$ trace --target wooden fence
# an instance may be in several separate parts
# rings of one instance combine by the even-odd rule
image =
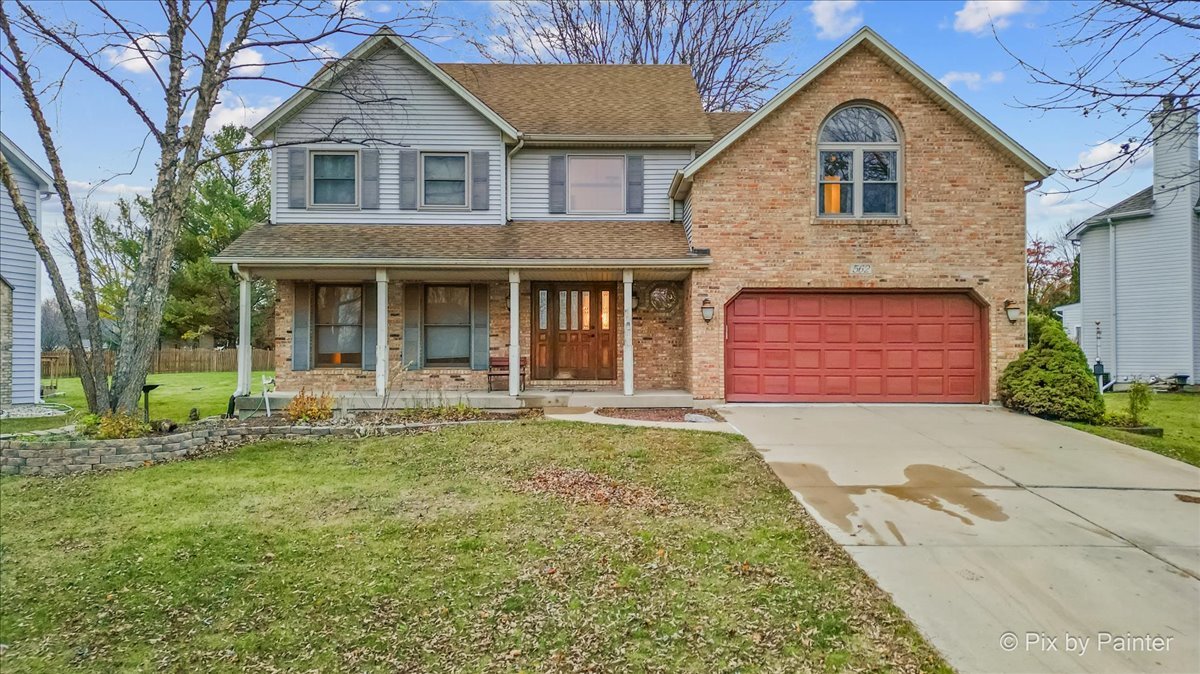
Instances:
[[[157,350],[151,362],[151,373],[228,372],[235,372],[237,368],[237,349],[202,349],[168,348]],[[69,351],[47,351],[42,353],[43,378],[78,376],[74,360]],[[253,349],[252,358],[252,369],[256,371],[269,371],[274,369],[273,351],[266,349]],[[115,352],[105,351],[106,362],[111,371]]]

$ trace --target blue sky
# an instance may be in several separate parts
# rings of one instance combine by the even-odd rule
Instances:
[[[1014,0],[983,2],[957,0],[942,2],[791,2],[785,9],[793,18],[793,38],[780,49],[798,76],[859,27],[867,24],[1048,164],[1059,167],[1079,166],[1082,156],[1102,156],[1113,148],[1102,143],[1123,128],[1125,120],[1084,118],[1072,113],[1043,113],[1023,108],[1018,101],[1040,100],[1053,92],[1033,84],[996,39],[1031,62],[1060,63],[1067,57],[1053,47],[1062,29],[1054,25],[1076,12],[1076,3]],[[103,209],[119,194],[147,193],[153,174],[153,151],[137,159],[147,133],[125,105],[95,79],[76,69],[68,76],[66,92],[47,109],[59,140],[66,170],[77,200],[87,193],[89,185],[110,181],[92,192],[91,201]],[[1028,225],[1032,234],[1050,234],[1070,220],[1077,221],[1150,184],[1150,161],[1143,161],[1099,186],[1073,195],[1052,194],[1063,185],[1053,179],[1028,199]],[[216,118],[221,121],[251,122],[267,112],[291,92],[274,84],[241,81],[224,96]],[[15,88],[6,80],[0,82],[0,129],[37,159],[43,157],[32,124]],[[474,26],[485,37],[490,19],[500,2],[444,2],[439,9]],[[436,61],[479,61],[478,54],[461,40],[448,36],[420,47]],[[47,14],[66,13],[86,27],[97,19],[83,3],[37,2]],[[149,30],[154,31],[155,3],[109,3],[118,14],[143,18]],[[132,71],[116,63],[111,69],[153,100],[146,68]],[[357,10],[383,21],[397,12],[397,2],[362,0]],[[61,73],[65,61],[49,50],[33,55],[44,73]],[[358,40],[347,35],[324,44],[333,53],[346,53]],[[49,227],[56,227],[56,201],[46,204]],[[1155,54],[1141,54],[1138,58],[1153,59]]]

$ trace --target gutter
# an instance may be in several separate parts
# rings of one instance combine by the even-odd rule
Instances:
[[[1076,242],[1080,236],[1091,227],[1101,225],[1110,225],[1114,222],[1143,218],[1153,215],[1153,208],[1149,209],[1141,209],[1134,211],[1129,211],[1108,216],[1101,220],[1091,219],[1079,224],[1076,228],[1067,233],[1067,238]]]
[[[504,218],[506,222],[512,221],[511,214],[511,164],[513,157],[525,146],[525,138],[521,136],[515,146],[506,154],[506,162],[504,168],[505,187],[504,202]]]
[[[405,267],[430,268],[450,267],[501,268],[638,268],[696,268],[709,266],[712,262],[711,256],[697,256],[690,258],[643,259],[550,259],[538,258],[516,259],[424,258],[292,258],[212,257],[213,263],[265,267],[312,266],[328,267],[338,266]]]
[[[713,141],[712,135],[639,135],[605,134],[523,134],[530,145],[539,144],[594,143],[649,144],[692,144]]]
[[[1109,281],[1110,287],[1110,322],[1112,334],[1113,353],[1112,362],[1112,382],[1116,382],[1118,375],[1118,340],[1117,317],[1118,313],[1117,300],[1117,285],[1116,246],[1114,218],[1106,218],[1109,233],[1110,273]],[[1098,359],[1101,354],[1097,354]]]

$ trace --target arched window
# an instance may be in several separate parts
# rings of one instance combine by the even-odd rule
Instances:
[[[875,108],[862,105],[853,105],[836,110],[823,124],[819,137],[818,196],[820,216],[845,217],[895,217],[899,215],[899,138],[896,126],[887,115]]]

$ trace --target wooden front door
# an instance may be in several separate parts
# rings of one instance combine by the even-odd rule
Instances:
[[[616,285],[611,283],[532,283],[532,339],[533,351],[532,378],[539,380],[611,380],[616,376]]]

